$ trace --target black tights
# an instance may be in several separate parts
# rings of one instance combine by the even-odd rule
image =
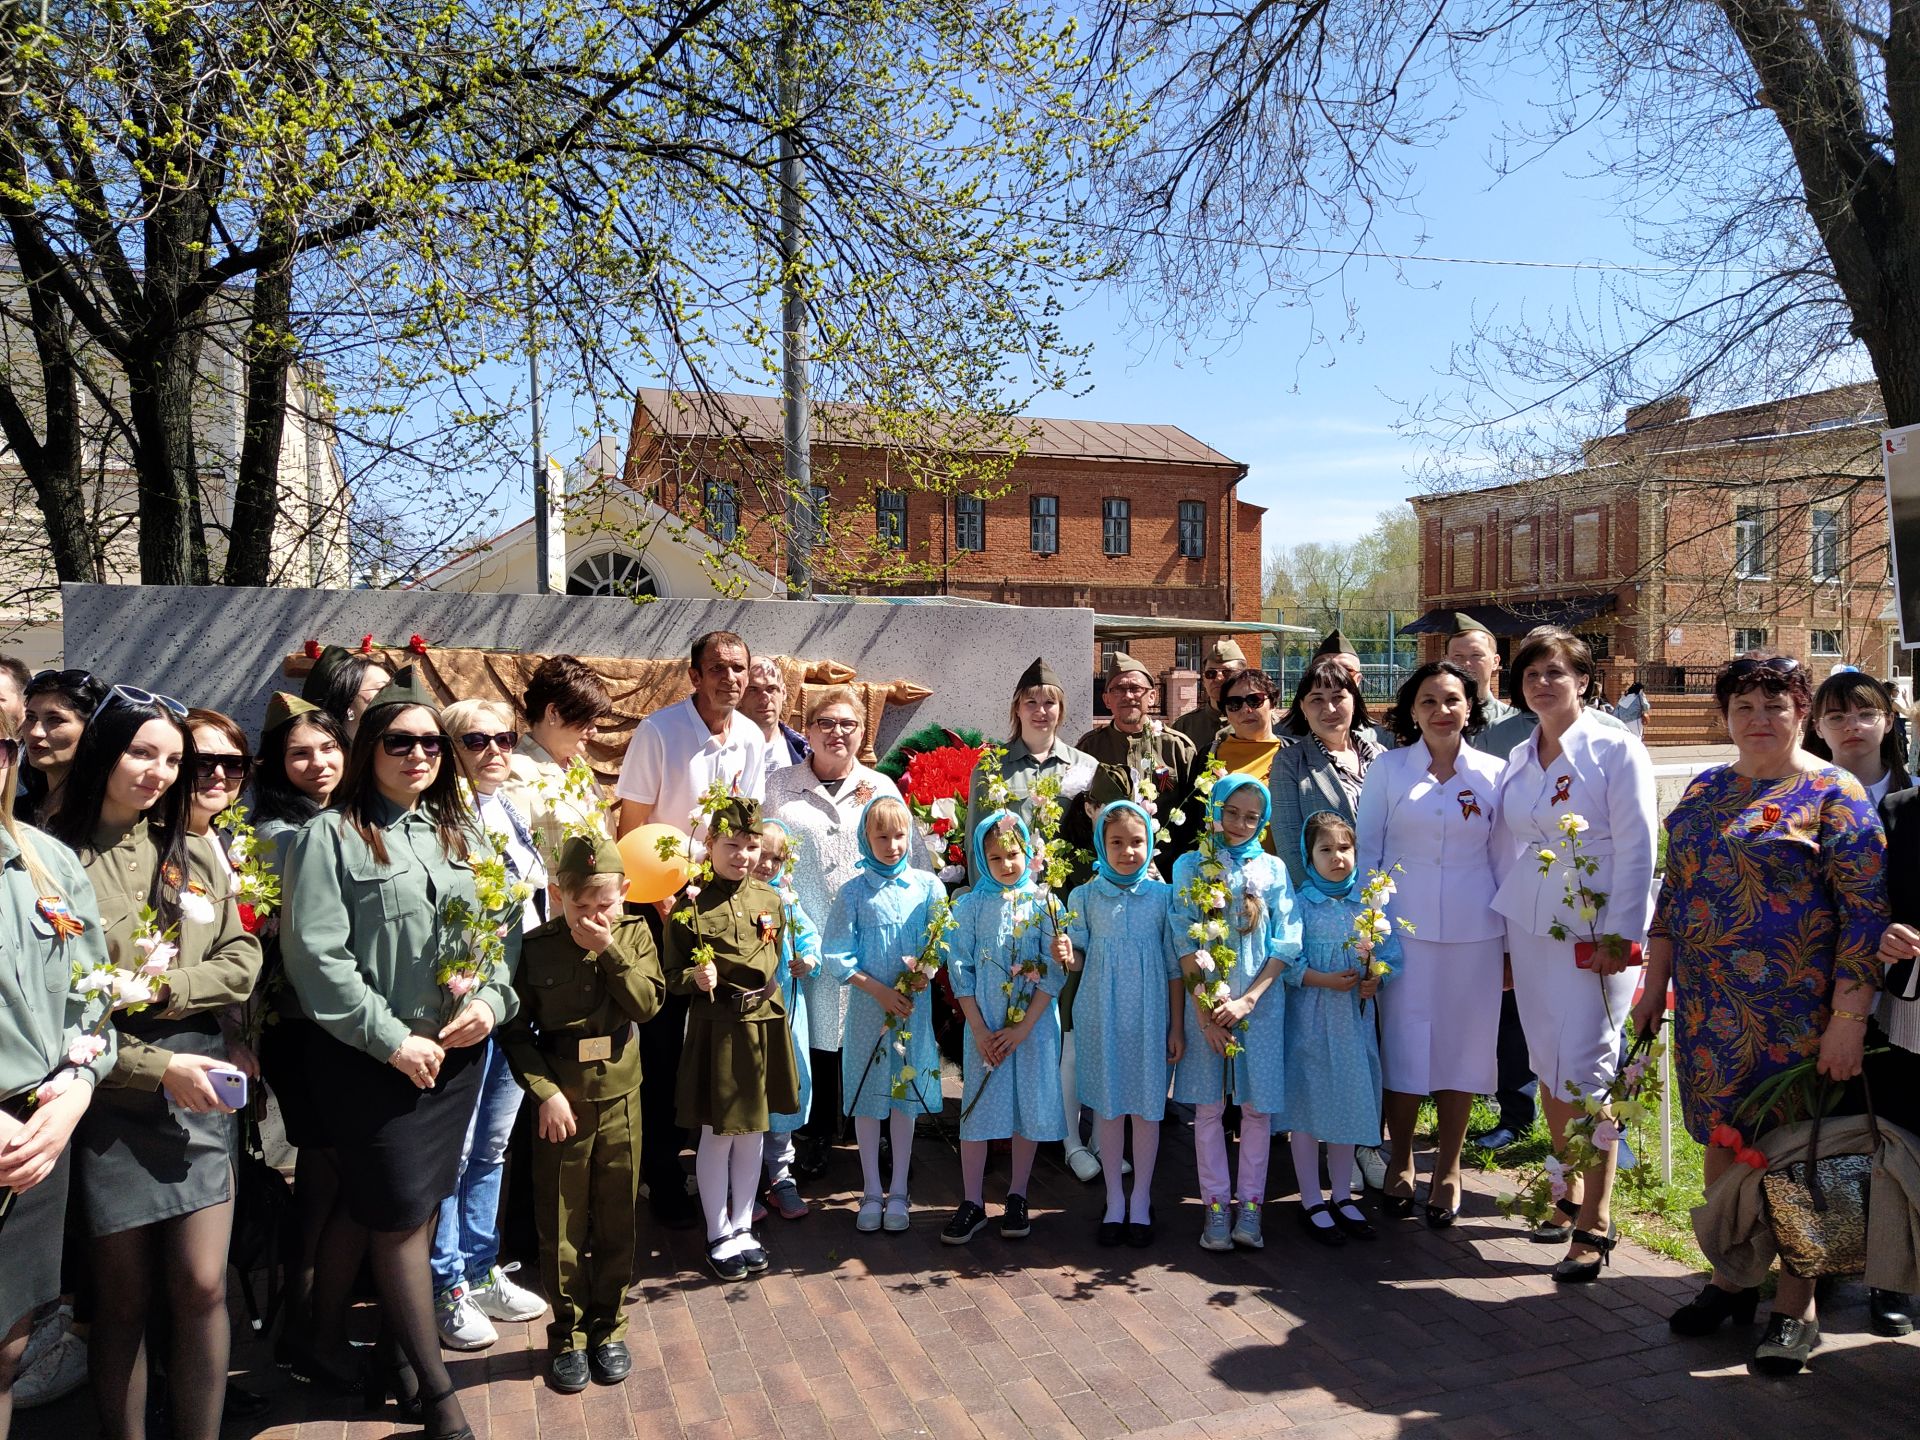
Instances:
[[[313,1335],[316,1262],[323,1232],[334,1210],[341,1204],[337,1166],[332,1149],[316,1147],[300,1148],[296,1162],[294,1193],[299,1230],[299,1252],[291,1267],[282,1330],[282,1338]]]
[[[148,1385],[146,1342],[150,1303],[159,1269],[164,1264],[171,1333],[167,1370],[174,1440],[218,1440],[228,1372],[230,1324],[226,1303],[226,1277],[232,1215],[231,1201],[160,1222],[92,1240],[96,1296],[90,1348],[90,1368],[97,1406],[106,1440],[145,1440]]]
[[[0,1440],[5,1440],[9,1432],[12,1407],[12,1388],[38,1313],[36,1309],[21,1318],[0,1342]]]
[[[447,1434],[466,1425],[464,1414],[441,1356],[429,1259],[433,1227],[431,1220],[409,1231],[371,1231],[355,1222],[342,1207],[335,1207],[320,1237],[313,1290],[314,1348],[320,1362],[340,1373],[350,1373],[345,1325],[352,1284],[364,1255],[370,1264],[382,1307],[382,1336],[396,1343],[413,1369],[425,1408],[424,1418],[428,1434]]]

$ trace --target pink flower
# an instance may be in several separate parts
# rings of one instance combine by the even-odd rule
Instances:
[[[1591,1142],[1594,1148],[1603,1155],[1618,1144],[1622,1133],[1618,1123],[1610,1119],[1601,1119],[1594,1127]]]
[[[117,1002],[123,1006],[137,1005],[151,1003],[153,996],[153,990],[149,979],[143,976],[116,975],[112,987]]]
[[[1562,1178],[1549,1178],[1549,1188],[1552,1198],[1557,1201],[1566,1199],[1569,1192],[1568,1185]]]
[[[82,1067],[88,1066],[105,1052],[106,1040],[100,1035],[82,1035],[75,1040],[67,1052],[66,1057],[68,1063],[73,1066]]]
[[[446,983],[447,991],[457,998],[466,996],[475,988],[477,977],[470,973],[462,971],[451,976]]]
[[[77,1077],[73,1070],[63,1069],[42,1083],[34,1092],[35,1104],[46,1104],[74,1084]]]

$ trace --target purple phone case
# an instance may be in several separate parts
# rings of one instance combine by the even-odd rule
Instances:
[[[243,1109],[247,1103],[248,1083],[246,1073],[236,1070],[210,1071],[209,1081],[222,1102],[233,1110]]]

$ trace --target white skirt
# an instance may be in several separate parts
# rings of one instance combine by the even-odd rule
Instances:
[[[1490,1095],[1497,1086],[1497,1042],[1501,1007],[1503,943],[1500,938],[1450,943],[1400,936],[1405,968],[1380,990],[1382,1072],[1385,1090],[1422,1095],[1444,1090]]]
[[[1574,941],[1559,941],[1510,927],[1507,937],[1516,1006],[1528,1045],[1530,1064],[1544,1092],[1563,1102],[1571,1100],[1566,1086],[1575,1084],[1584,1095],[1602,1090],[1617,1074],[1621,1041],[1639,972],[1633,969],[1606,978],[1574,964]]]

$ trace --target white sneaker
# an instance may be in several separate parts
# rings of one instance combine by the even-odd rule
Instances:
[[[25,1409],[59,1400],[84,1385],[89,1377],[86,1340],[67,1330],[37,1354],[32,1364],[22,1369],[15,1380],[12,1391],[15,1408]]]
[[[541,1297],[513,1282],[508,1276],[519,1269],[518,1261],[503,1266],[494,1265],[484,1280],[470,1288],[471,1301],[483,1315],[492,1319],[511,1322],[528,1322],[539,1318],[547,1312],[547,1304]]]
[[[1386,1155],[1382,1148],[1377,1146],[1358,1146],[1356,1150],[1355,1163],[1365,1187],[1383,1192],[1386,1178]],[[1329,1177],[1337,1187],[1337,1177]]]
[[[465,1286],[456,1286],[440,1295],[437,1307],[437,1320],[440,1337],[446,1347],[460,1351],[473,1351],[488,1348],[498,1341],[498,1332],[474,1302]]]

